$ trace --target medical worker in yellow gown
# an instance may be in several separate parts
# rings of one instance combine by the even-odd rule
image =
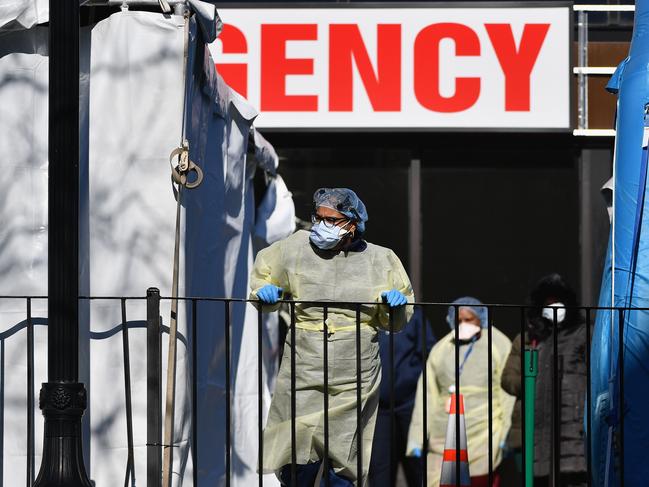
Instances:
[[[436,487],[440,485],[440,475],[448,421],[451,394],[455,389],[455,347],[459,345],[460,391],[464,399],[465,420],[471,485],[487,487],[489,470],[488,387],[488,340],[487,336],[488,310],[479,300],[471,297],[457,299],[448,309],[447,321],[452,331],[434,345],[427,360],[426,371],[428,457],[427,462],[427,486]],[[511,417],[515,398],[506,393],[501,387],[501,377],[511,346],[510,340],[497,328],[492,327],[492,340],[493,434],[492,438],[494,475],[492,487],[499,485],[498,468],[502,458],[502,449],[511,425]],[[407,455],[420,456],[424,450],[423,439],[423,380],[420,376],[408,438]],[[459,333],[459,343],[455,343],[455,311],[456,305],[458,309]]]
[[[393,329],[398,332],[412,316],[413,293],[409,279],[398,257],[389,249],[366,242],[362,237],[368,217],[365,205],[352,190],[344,188],[320,188],[313,196],[312,232],[300,231],[258,253],[251,276],[251,299],[259,299],[265,311],[276,310],[279,299],[330,302],[327,315],[329,450],[329,471],[324,473],[324,402],[323,305],[296,303],[295,308],[295,343],[291,343],[291,333],[289,329],[264,436],[263,472],[276,472],[282,484],[293,487],[313,486],[316,479],[328,475],[332,486],[364,485],[370,460],[381,373],[377,334],[380,329],[389,330],[389,310],[392,309]],[[356,335],[356,305],[335,305],[336,302],[369,303],[360,305],[361,407],[361,424],[362,472],[357,472],[357,436],[360,432],[357,421]],[[295,352],[296,400],[296,484],[291,482],[291,352]]]

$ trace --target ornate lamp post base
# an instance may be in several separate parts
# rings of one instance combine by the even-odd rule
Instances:
[[[86,388],[81,383],[67,382],[48,382],[43,384],[40,393],[39,405],[45,418],[43,456],[40,471],[33,487],[91,487],[84,465],[82,450],[81,419],[87,404]]]

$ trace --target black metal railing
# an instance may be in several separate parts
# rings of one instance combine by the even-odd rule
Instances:
[[[0,391],[2,395],[0,399],[0,479],[4,479],[5,471],[5,445],[4,441],[5,431],[4,427],[6,415],[5,398],[7,379],[7,374],[14,374],[12,370],[7,370],[6,359],[7,342],[11,339],[17,338],[21,331],[26,330],[25,368],[26,372],[25,382],[26,386],[25,402],[26,416],[25,434],[26,442],[26,468],[25,477],[27,487],[31,486],[35,479],[35,419],[34,415],[35,399],[34,340],[34,326],[42,326],[47,324],[45,319],[41,317],[33,317],[32,312],[32,302],[37,301],[44,301],[48,298],[41,296],[23,296],[21,297],[0,297],[5,303],[9,300],[14,301],[18,300],[22,302],[25,310],[25,319],[18,322],[0,331]]]
[[[124,377],[126,430],[124,434],[127,447],[124,486],[136,485],[134,451],[129,329],[146,327],[147,429],[147,486],[158,487],[161,482],[163,448],[172,446],[162,444],[162,367],[163,334],[168,332],[161,319],[161,302],[170,304],[173,298],[186,304],[189,340],[181,334],[177,337],[187,345],[191,361],[191,451],[193,462],[194,486],[199,484],[198,465],[209,464],[213,452],[200,452],[198,440],[200,428],[197,386],[199,348],[198,344],[199,304],[205,302],[222,303],[224,315],[209,318],[223,323],[225,372],[225,430],[224,445],[225,485],[230,486],[232,475],[232,401],[233,395],[232,372],[232,327],[242,323],[232,323],[232,305],[259,304],[245,299],[194,297],[171,298],[161,297],[158,289],[150,288],[145,296],[82,297],[81,300],[105,300],[115,302],[120,311]],[[27,487],[33,484],[36,470],[34,444],[35,417],[34,327],[47,325],[46,317],[32,317],[32,302],[47,300],[45,296],[0,296],[0,303],[18,299],[24,301],[25,319],[0,331],[0,479],[4,474],[4,457],[5,387],[7,370],[5,362],[5,343],[23,329],[27,331],[26,358],[27,455],[25,479]],[[375,303],[282,301],[289,311],[288,332],[293,345],[296,337],[296,306],[305,306],[322,309],[323,375],[322,379],[324,426],[323,461],[326,473],[330,467],[329,388],[329,350],[327,318],[331,308],[342,307],[355,310],[356,367],[357,470],[359,477],[366,469],[367,459],[363,457],[361,377],[361,309],[365,306],[387,306]],[[528,305],[483,304],[488,313],[488,322],[486,327],[488,392],[488,478],[491,485],[495,472],[493,461],[495,447],[493,437],[493,329],[500,313],[520,313],[521,385],[525,383],[524,374],[525,367],[524,356]],[[586,321],[585,357],[586,367],[586,431],[591,432],[591,359],[590,355],[591,323],[597,312],[604,311],[617,317],[619,372],[619,397],[624,398],[624,338],[625,315],[631,308],[578,307],[578,311]],[[558,487],[561,470],[561,400],[558,333],[552,333],[552,413],[551,476],[553,485]],[[263,319],[266,307],[257,306],[257,374],[258,484],[263,487],[264,430]],[[421,372],[423,386],[422,425],[423,449],[421,459],[423,486],[428,485],[427,435],[429,410],[426,373],[427,337],[434,332],[425,320],[421,320],[419,334],[423,359]],[[290,406],[291,416],[290,441],[292,446],[290,476],[295,486],[297,477],[296,384],[296,367],[295,346],[290,348]],[[395,368],[394,315],[389,313],[389,362],[382,367],[387,373],[390,388],[391,445],[395,444]],[[618,455],[620,485],[624,485],[624,407],[617,410],[619,424]],[[455,343],[459,343],[459,311],[461,304],[435,303],[415,303],[407,305],[425,310],[445,310],[450,306],[455,308]],[[146,301],[146,320],[132,321],[127,315],[127,303],[133,300]],[[459,346],[455,346],[454,358],[456,397],[461,393],[460,360]],[[456,415],[456,458],[460,459],[460,416]],[[590,448],[585,444],[589,486],[593,466]],[[521,414],[522,455],[525,459],[525,414]],[[398,452],[393,449],[390,454],[390,471],[396,468]],[[456,481],[460,487],[460,463],[456,462]],[[521,411],[525,410],[525,395],[521,394]],[[525,461],[520,476],[525,479]],[[329,478],[324,476],[325,485],[329,485]],[[103,385],[92,384],[95,389]],[[515,485],[525,485],[522,480]]]

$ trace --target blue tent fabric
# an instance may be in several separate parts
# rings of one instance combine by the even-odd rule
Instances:
[[[620,316],[619,312],[598,311],[591,352],[592,420],[590,435],[594,486],[620,486],[621,465],[623,465],[624,485],[645,485],[648,471],[644,457],[649,445],[649,424],[645,412],[649,399],[649,388],[645,387],[649,379],[649,311],[632,309]],[[618,106],[615,171],[615,213],[603,278],[599,306],[609,306],[637,308],[649,307],[649,214],[646,193],[646,150],[642,146],[645,117],[645,106],[649,101],[649,44],[646,35],[649,30],[649,0],[639,0],[636,4],[635,25],[629,57],[622,62],[608,86],[609,91],[618,92]],[[614,445],[621,438],[621,416],[624,424],[624,458],[619,458],[619,446]],[[623,338],[623,353],[619,355],[620,333]],[[624,383],[624,397],[620,397],[620,379]]]

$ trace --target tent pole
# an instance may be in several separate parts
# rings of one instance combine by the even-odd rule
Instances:
[[[42,464],[34,486],[39,486],[91,487],[84,466],[82,448],[81,419],[87,403],[85,386],[78,382],[78,343],[79,339],[78,282],[79,122],[79,38],[80,6],[78,0],[49,0],[49,50],[48,197],[48,382],[41,384],[40,404],[45,420]]]

